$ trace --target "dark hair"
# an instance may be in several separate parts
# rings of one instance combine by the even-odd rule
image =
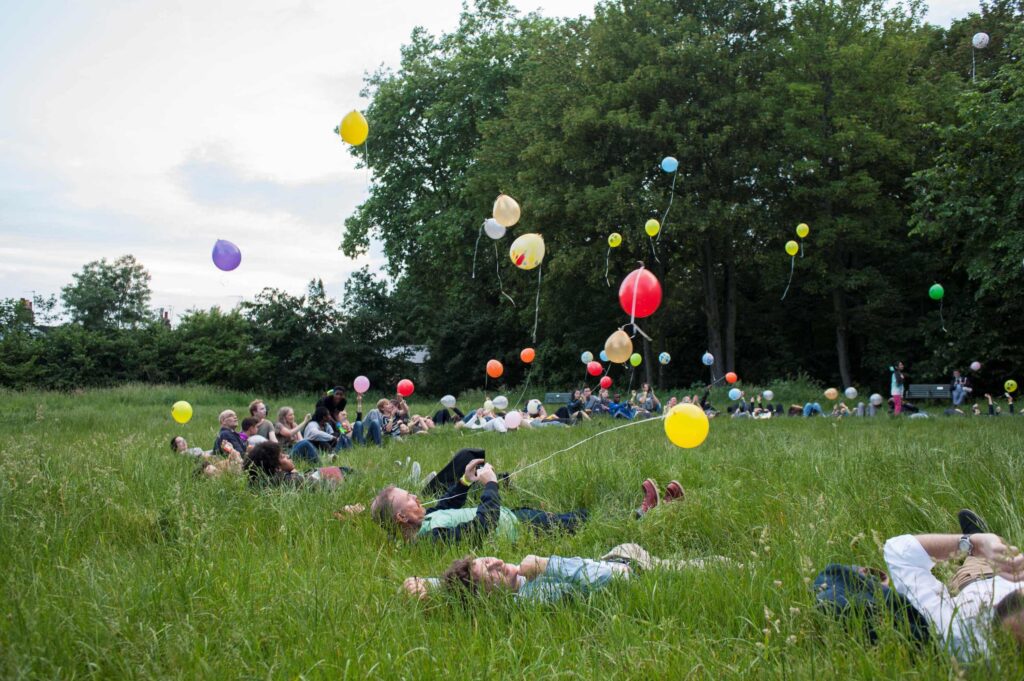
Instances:
[[[442,578],[442,583],[447,591],[458,595],[475,594],[477,591],[477,585],[472,578],[471,569],[474,560],[472,556],[466,556],[457,559],[444,571]]]
[[[994,611],[994,619],[1001,624],[1008,618],[1024,611],[1024,591],[1018,589],[1012,592],[1000,600],[996,605]]]
[[[281,449],[278,443],[267,441],[256,445],[248,454],[244,464],[244,468],[248,475],[251,482],[257,482],[273,478],[279,470]]]
[[[312,420],[322,425],[327,422],[332,418],[331,412],[325,405],[321,404],[315,408]]]
[[[170,448],[172,452],[177,452],[176,441],[181,436],[177,435],[171,437],[170,444]]]
[[[243,419],[240,427],[243,432],[256,425],[260,422],[258,419],[248,417]]]

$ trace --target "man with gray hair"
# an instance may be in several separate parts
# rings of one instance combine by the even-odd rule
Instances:
[[[219,422],[221,427],[218,435],[215,440],[212,453],[216,455],[228,455],[231,449],[235,451],[240,455],[244,455],[247,450],[239,435],[235,430],[238,425],[238,418],[236,413],[232,410],[228,409],[221,412],[219,416]],[[225,445],[231,448],[225,450]]]

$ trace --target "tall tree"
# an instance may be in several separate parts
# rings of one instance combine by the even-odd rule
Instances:
[[[124,255],[111,262],[104,259],[87,263],[80,272],[73,275],[74,282],[64,287],[61,296],[65,310],[73,321],[88,329],[97,330],[116,328],[136,328],[148,319],[151,315],[148,305],[151,293],[149,287],[150,275],[133,255]]]

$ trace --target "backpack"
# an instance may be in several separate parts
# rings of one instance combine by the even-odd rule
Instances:
[[[862,613],[865,632],[872,644],[876,643],[878,636],[875,626],[879,621],[887,621],[897,628],[906,628],[917,643],[923,646],[930,638],[929,625],[923,615],[904,597],[889,587],[884,585],[878,577],[872,574],[862,574],[856,565],[829,564],[816,576],[813,585],[817,608],[846,623],[858,613]]]

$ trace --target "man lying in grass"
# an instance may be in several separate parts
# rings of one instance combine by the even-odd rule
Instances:
[[[572,533],[587,516],[587,512],[583,510],[562,514],[554,514],[530,508],[509,509],[501,505],[496,472],[483,458],[475,458],[466,465],[462,477],[452,483],[434,507],[428,511],[416,495],[393,485],[384,488],[371,503],[370,509],[372,517],[387,530],[396,534],[409,543],[421,538],[445,541],[458,541],[470,537],[479,538],[492,532],[499,536],[513,540],[517,537],[520,524],[525,524],[548,531],[561,530]],[[475,507],[464,507],[470,486],[478,482],[483,488],[479,504]]]
[[[729,559],[719,556],[704,559],[666,560],[654,557],[637,544],[628,543],[617,546],[598,561],[580,557],[541,556],[527,555],[517,564],[507,563],[498,558],[466,556],[455,560],[440,578],[407,578],[402,587],[409,594],[421,599],[439,588],[456,595],[500,593],[512,594],[518,599],[540,602],[554,602],[573,595],[583,595],[605,587],[615,579],[627,579],[636,572],[655,569],[677,571],[706,568],[713,565],[724,567],[734,565]]]
[[[962,534],[903,535],[889,539],[884,546],[884,555],[893,585],[929,622],[935,632],[961,661],[987,656],[992,638],[1001,630],[1024,648],[1024,557],[1016,546],[1010,546],[998,535],[990,533],[984,522],[970,510],[962,510],[959,515]],[[964,562],[947,587],[931,573],[936,562],[951,559],[959,555],[964,556]]]

